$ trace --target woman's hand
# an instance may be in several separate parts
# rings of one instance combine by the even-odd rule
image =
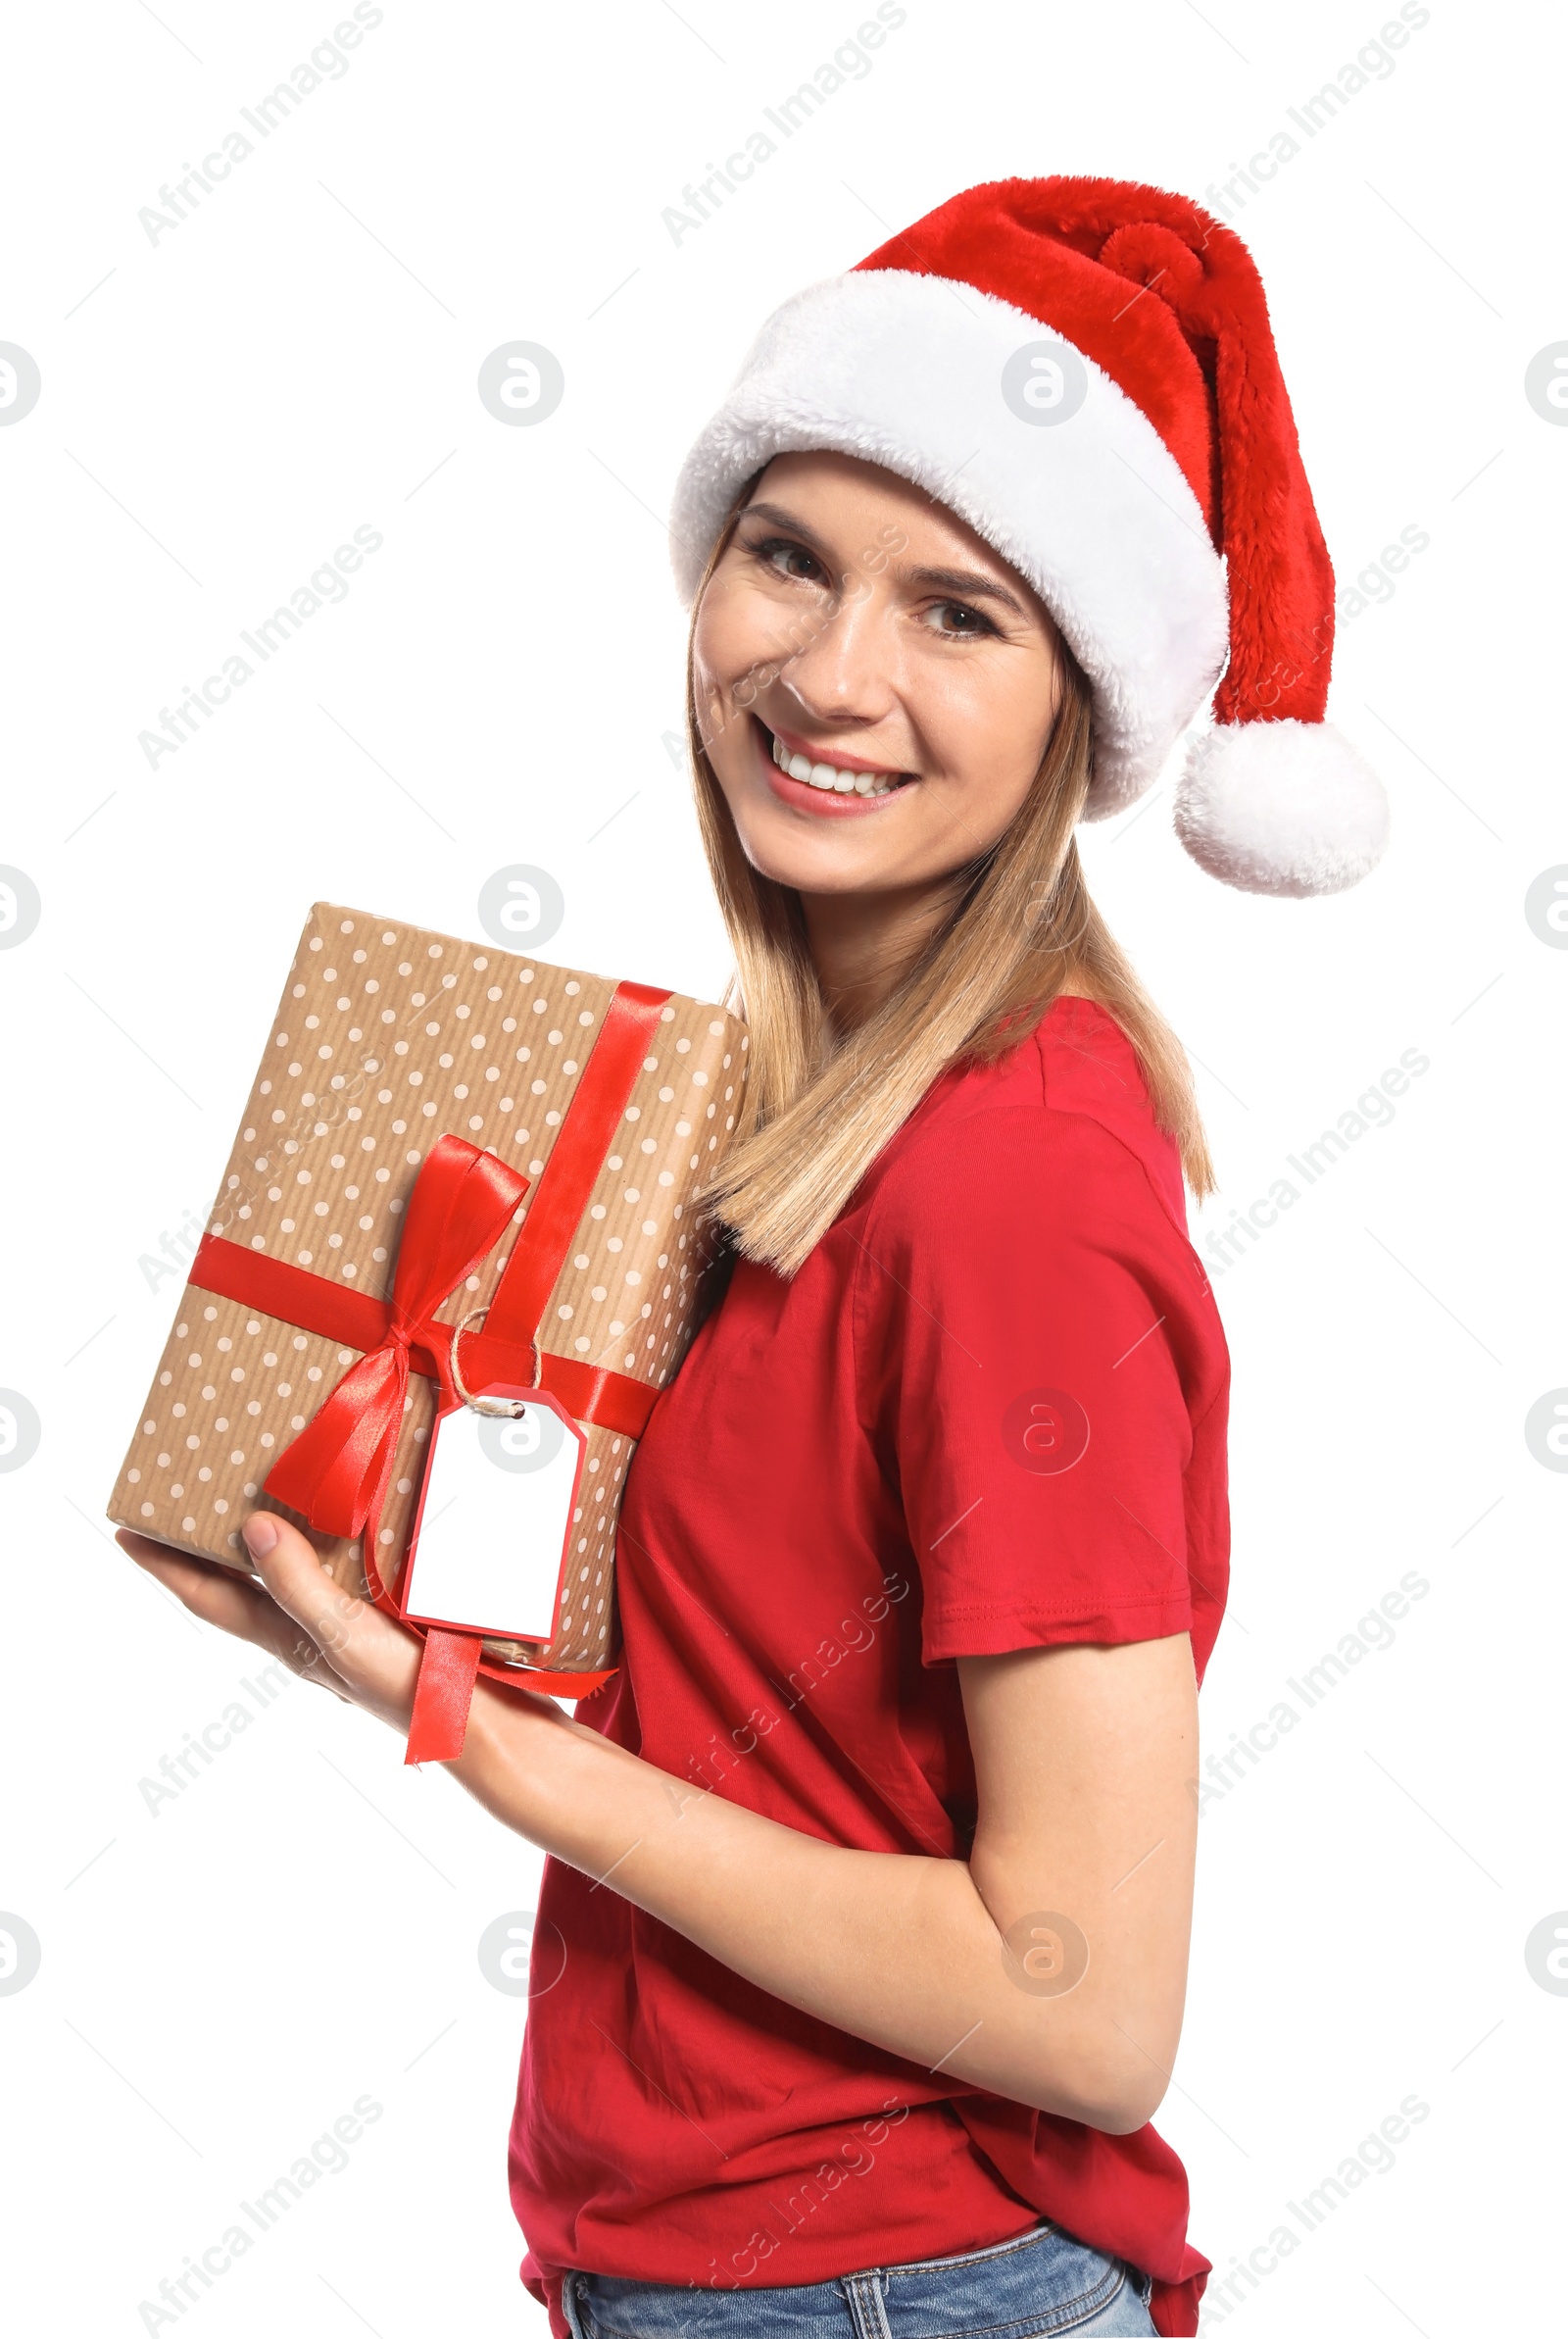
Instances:
[[[161,1581],[196,1617],[270,1651],[302,1679],[318,1682],[347,1702],[359,1704],[403,1733],[408,1729],[421,1644],[364,1598],[345,1591],[325,1569],[308,1539],[290,1523],[270,1513],[257,1512],[245,1522],[245,1543],[259,1570],[259,1583],[221,1565],[183,1554],[139,1533],[122,1529],[115,1538],[137,1564]]]

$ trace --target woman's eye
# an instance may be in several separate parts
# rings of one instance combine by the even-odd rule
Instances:
[[[809,581],[821,578],[823,574],[819,562],[803,546],[790,540],[776,539],[763,541],[753,548],[755,556],[780,575],[796,579]]]
[[[990,622],[967,605],[949,602],[935,605],[927,614],[932,629],[955,638],[976,638],[993,631]]]

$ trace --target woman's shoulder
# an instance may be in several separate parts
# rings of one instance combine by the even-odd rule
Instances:
[[[1013,1194],[1021,1204],[1037,1197],[1047,1177],[1086,1205],[1115,1189],[1149,1187],[1184,1240],[1188,1235],[1185,1188],[1177,1142],[1157,1124],[1136,1050],[1120,1024],[1098,1000],[1060,993],[1018,1043],[993,1062],[966,1062],[949,1069],[890,1148],[878,1186],[878,1215],[926,1212],[983,1193],[992,1206]]]

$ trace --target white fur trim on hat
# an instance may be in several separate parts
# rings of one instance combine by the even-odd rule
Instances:
[[[1058,623],[1095,691],[1096,776],[1084,818],[1106,819],[1144,793],[1223,670],[1229,645],[1225,572],[1190,484],[1145,413],[1087,356],[1083,405],[1054,425],[1022,421],[1003,397],[1003,368],[1021,346],[1063,337],[1007,302],[939,277],[892,270],[857,271],[808,288],[781,305],[759,334],[726,400],[703,430],[679,473],[671,518],[672,559],[683,599],[690,603],[729,504],[746,480],[776,454],[827,449],[864,458],[908,478],[959,516],[1031,583]]]
[[[1300,897],[1333,893],[1354,885],[1378,863],[1389,839],[1390,806],[1382,783],[1348,740],[1331,725],[1287,719],[1215,726],[1194,739],[1178,785],[1173,824],[1183,846],[1211,875],[1236,888],[1273,895]]]

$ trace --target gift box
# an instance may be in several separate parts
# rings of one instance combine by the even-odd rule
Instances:
[[[710,1245],[692,1202],[732,1133],[745,1072],[745,1030],[723,1011],[666,992],[537,962],[335,906],[317,905],[305,927],[212,1214],[108,1511],[111,1519],[179,1548],[249,1571],[241,1528],[251,1511],[277,1510],[303,1527],[334,1579],[404,1618],[426,1642],[410,1760],[427,1759],[460,1731],[474,1671],[581,1696],[607,1679],[615,1660],[613,1556],[619,1498],[636,1441],[691,1339]],[[505,1592],[499,1612],[471,1613],[477,1590],[445,1593],[470,1605],[456,1618],[401,1597],[417,1523],[416,1571],[436,1584],[437,1555],[466,1517],[491,1518]],[[561,1566],[524,1597],[509,1576],[508,1470],[520,1516],[555,1485],[564,1504]],[[482,1492],[490,1511],[418,1520],[433,1441],[466,1506]],[[502,1470],[494,1480],[459,1462],[469,1427]]]

